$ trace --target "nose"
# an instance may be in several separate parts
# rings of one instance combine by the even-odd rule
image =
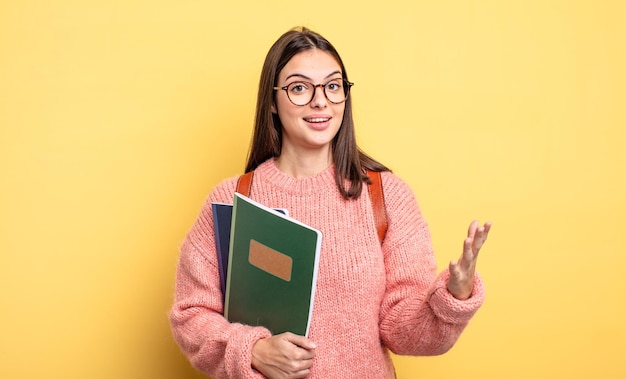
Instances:
[[[311,106],[318,108],[321,108],[327,106],[328,104],[325,93],[324,94],[325,89],[323,84],[318,84],[313,87],[314,95],[313,93],[313,98],[311,102]]]

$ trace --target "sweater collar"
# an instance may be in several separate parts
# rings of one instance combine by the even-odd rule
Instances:
[[[332,190],[336,190],[334,175],[335,166],[333,165],[315,175],[301,178],[295,178],[279,170],[275,162],[275,158],[270,158],[255,169],[255,175],[254,180],[260,180],[271,184],[290,194],[297,195],[325,192]]]

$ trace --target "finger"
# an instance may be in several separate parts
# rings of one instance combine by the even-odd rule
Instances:
[[[316,348],[316,344],[312,341],[306,337],[291,333],[285,333],[285,336],[287,340],[295,345],[307,350],[312,350]]]
[[[486,240],[491,229],[492,223],[490,222],[486,222],[484,225],[483,242],[486,241]]]
[[[287,370],[291,373],[296,373],[302,371],[307,370],[311,368],[313,364],[313,360],[312,358],[310,359],[292,360],[288,366]]]
[[[482,227],[484,234],[488,234],[490,229],[491,229],[492,223],[490,222],[486,222],[482,225],[481,229]]]
[[[463,246],[462,253],[460,258],[457,262],[451,261],[451,270],[454,266],[454,268],[460,275],[460,270],[467,270],[471,263],[473,259],[472,244],[472,239],[468,237],[463,242]]]
[[[452,260],[449,264],[449,268],[450,276],[452,280],[457,280],[458,276],[459,278],[459,273],[458,266],[456,261]]]
[[[480,249],[487,239],[489,232],[491,228],[491,223],[487,222],[477,230],[475,235],[474,240],[473,246],[476,251],[476,255]]]
[[[308,358],[310,359],[304,359],[299,361],[301,370],[307,370],[311,368],[313,364],[314,359],[312,358]]]
[[[310,375],[310,371],[309,369],[305,369],[296,372],[291,376],[289,376],[295,379],[304,378],[305,378]]]
[[[477,254],[481,247],[484,242],[484,234],[485,230],[483,226],[482,226],[477,229],[477,230],[475,234],[474,239],[472,242],[472,248],[475,254]]]
[[[315,350],[309,350],[301,348],[298,348],[298,350],[293,352],[290,356],[290,358],[299,362],[311,362],[315,356]]]
[[[469,238],[469,237],[464,240],[463,253],[463,255],[465,259],[469,259],[471,260],[473,256],[473,244],[475,240],[474,238]]]
[[[449,264],[449,267],[451,270],[455,268],[456,266],[457,268],[457,261],[453,260],[451,260]]]
[[[476,231],[478,227],[478,222],[477,220],[473,220],[470,224],[468,231],[467,237],[472,238],[474,238]]]

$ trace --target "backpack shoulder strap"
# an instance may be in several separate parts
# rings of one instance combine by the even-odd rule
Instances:
[[[371,182],[368,186],[368,189],[372,205],[376,227],[380,243],[382,244],[387,230],[387,218],[384,200],[384,195],[381,176],[381,172],[375,171],[367,170],[367,174]]]
[[[254,171],[250,171],[240,176],[237,182],[236,192],[237,192],[245,196],[249,197],[250,192],[251,188]]]
[[[376,171],[367,170],[367,174],[371,182],[368,186],[368,190],[372,204],[378,237],[381,245],[383,241],[387,230],[387,218],[384,200],[384,196],[382,184],[381,173]],[[249,196],[251,188],[254,171],[250,171],[240,176],[237,182],[236,192],[237,192],[245,196]]]

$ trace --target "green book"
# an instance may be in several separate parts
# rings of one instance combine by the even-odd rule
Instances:
[[[224,311],[224,315],[230,322],[238,322],[254,326],[265,326],[274,334],[279,334],[287,331],[306,336],[309,329],[314,299],[321,243],[321,232],[277,211],[256,202],[236,192],[233,207]]]

